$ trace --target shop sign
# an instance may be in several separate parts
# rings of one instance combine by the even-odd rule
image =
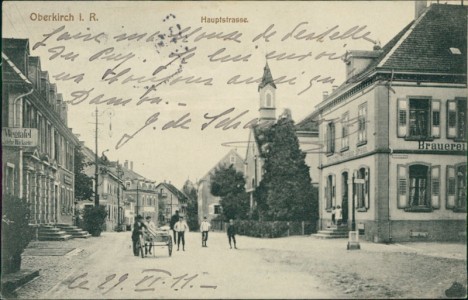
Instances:
[[[438,143],[422,141],[418,141],[418,150],[430,150],[449,151],[466,151],[466,143]]]
[[[63,177],[63,182],[68,185],[71,185],[72,183],[72,177],[70,175],[66,174],[64,174]]]
[[[34,128],[9,128],[5,127],[7,128],[2,128],[2,146],[30,147],[36,147],[38,143],[38,129]]]

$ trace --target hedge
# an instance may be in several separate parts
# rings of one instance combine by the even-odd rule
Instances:
[[[237,234],[254,237],[271,238],[283,237],[293,235],[308,235],[316,232],[316,226],[317,222],[306,222],[296,221],[292,222],[280,221],[272,221],[266,222],[251,220],[235,220],[234,223],[237,230]],[[224,230],[227,228],[227,224],[220,224],[212,221],[213,228]],[[304,229],[302,228],[304,223]]]

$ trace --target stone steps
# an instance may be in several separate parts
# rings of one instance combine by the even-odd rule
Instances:
[[[72,235],[68,234],[64,231],[49,224],[43,224],[45,225],[41,225],[38,229],[38,239],[41,241],[64,241],[73,238]]]
[[[349,230],[348,228],[344,226],[338,226],[340,227],[333,226],[335,227],[329,227],[319,231],[315,234],[313,234],[310,236],[320,239],[331,239],[344,238],[348,238],[348,234]]]
[[[57,224],[56,226],[70,235],[74,238],[88,238],[91,236],[88,232],[81,229],[76,226],[68,224]]]

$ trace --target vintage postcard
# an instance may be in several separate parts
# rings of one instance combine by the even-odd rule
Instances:
[[[467,130],[467,5],[462,1],[6,1],[2,4],[2,298],[14,299],[168,299],[431,298],[465,298],[467,287],[466,240]]]

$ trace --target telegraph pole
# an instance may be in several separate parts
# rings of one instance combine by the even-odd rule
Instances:
[[[98,170],[98,108],[96,104],[95,115],[95,191],[94,189],[95,196],[94,194],[95,206],[98,207],[99,205],[98,184],[98,175],[99,177]]]

